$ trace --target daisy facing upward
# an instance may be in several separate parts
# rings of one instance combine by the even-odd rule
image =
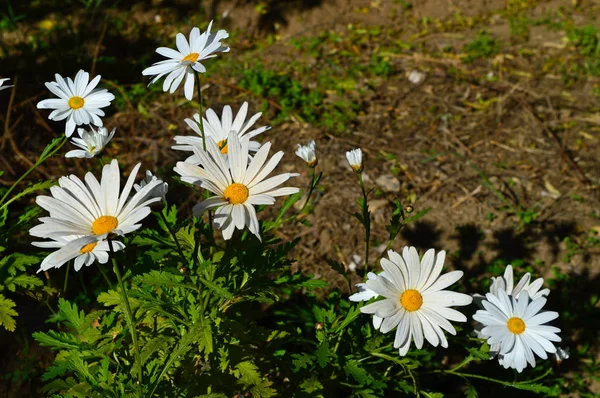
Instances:
[[[108,107],[115,96],[107,90],[95,88],[100,81],[100,75],[96,76],[90,83],[89,78],[89,73],[80,70],[72,81],[71,78],[64,78],[57,73],[55,76],[56,81],[45,83],[46,87],[59,98],[48,99],[40,101],[37,105],[37,109],[54,109],[49,116],[50,120],[58,121],[66,119],[65,135],[69,138],[73,133],[76,126],[88,124],[94,125],[98,127],[102,127],[104,122],[99,118],[105,115],[101,108]]]
[[[283,152],[278,152],[266,161],[271,145],[268,141],[258,151],[252,160],[248,163],[249,140],[239,140],[237,132],[230,132],[228,139],[228,156],[223,155],[215,140],[207,138],[207,152],[204,152],[201,146],[193,146],[195,154],[201,167],[184,162],[178,162],[174,170],[181,175],[183,181],[198,185],[211,192],[215,195],[194,206],[194,214],[199,217],[206,209],[217,208],[215,215],[215,224],[217,228],[222,229],[224,239],[230,239],[235,229],[242,229],[247,226],[257,238],[261,239],[259,225],[254,205],[271,205],[275,203],[275,197],[297,193],[300,189],[290,187],[276,188],[292,177],[296,177],[297,173],[285,173],[266,178],[275,168],[283,156]]]
[[[383,295],[384,299],[367,305],[361,308],[361,312],[374,315],[378,318],[374,325],[384,334],[396,328],[394,348],[398,348],[401,356],[406,355],[413,339],[418,350],[422,348],[424,339],[434,346],[449,347],[443,330],[455,335],[456,331],[449,321],[467,322],[466,315],[448,307],[470,305],[473,299],[468,295],[444,289],[458,281],[463,275],[463,271],[454,271],[441,275],[446,253],[442,250],[436,255],[433,249],[428,250],[420,261],[415,247],[404,247],[402,255],[392,250],[388,251],[389,260],[384,258],[380,262],[385,273],[371,274],[363,286],[363,294],[350,298],[353,302]]]

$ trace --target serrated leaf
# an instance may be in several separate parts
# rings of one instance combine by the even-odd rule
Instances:
[[[113,306],[117,306],[119,305],[121,301],[121,297],[120,296],[117,292],[113,290],[109,290],[108,292],[104,292],[100,293],[97,299],[97,301],[105,306],[109,307]]]
[[[83,310],[79,310],[76,304],[72,304],[66,300],[60,297],[58,305],[60,318],[65,320],[68,326],[69,326],[77,332],[81,332],[81,328],[84,322],[85,318],[85,313]]]
[[[4,205],[5,206],[25,196],[38,191],[48,189],[53,186],[57,184],[57,182],[52,180],[45,180],[47,181],[42,181],[34,184],[27,187],[7,201]]]
[[[158,336],[146,342],[141,351],[142,364],[143,363],[147,362],[155,353],[159,351],[163,351],[167,350],[171,343],[172,338],[164,336]]]
[[[473,385],[467,381],[466,383],[465,396],[467,398],[478,398],[478,394],[477,391]]]
[[[344,329],[345,328],[356,319],[361,315],[360,307],[358,306],[355,306],[351,307],[342,323],[332,329],[332,332],[338,332]]]
[[[344,368],[347,375],[353,378],[362,385],[367,385],[371,383],[372,377],[368,373],[361,365],[359,361],[355,360],[348,360],[345,365]]]
[[[315,350],[315,355],[317,359],[318,364],[323,368],[329,363],[331,355],[328,342],[327,341],[323,341],[318,347],[316,351]]]
[[[42,346],[47,346],[53,349],[79,349],[79,341],[76,336],[66,333],[51,330],[46,333],[40,332],[36,332],[32,334],[33,338]]]
[[[310,394],[323,390],[323,386],[315,376],[305,380],[300,384],[300,388],[305,392]]]
[[[300,371],[302,369],[307,369],[313,364],[315,357],[312,355],[305,353],[301,354],[293,354],[292,357],[293,358],[292,363],[294,367],[293,371],[296,372]]]
[[[5,329],[12,332],[16,329],[16,323],[13,317],[18,316],[18,313],[13,309],[16,305],[13,301],[0,294],[0,326],[4,326]]]
[[[258,371],[258,367],[251,361],[242,361],[234,367],[233,375],[244,385],[248,387],[251,386],[258,385],[261,383],[262,379]]]

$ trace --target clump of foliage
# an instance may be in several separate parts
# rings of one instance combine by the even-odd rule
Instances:
[[[464,46],[462,50],[466,55],[463,59],[464,62],[469,63],[479,59],[483,59],[491,57],[495,55],[499,52],[500,46],[497,40],[486,31],[482,29],[475,39]]]

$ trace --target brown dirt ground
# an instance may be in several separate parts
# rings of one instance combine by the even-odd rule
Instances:
[[[449,266],[476,271],[495,259],[542,261],[541,274],[549,277],[551,267],[594,276],[600,272],[598,251],[577,255],[564,264],[565,236],[584,238],[590,229],[600,233],[600,220],[591,213],[600,210],[599,182],[600,118],[598,98],[592,94],[593,80],[589,79],[567,88],[558,75],[538,73],[540,55],[565,52],[564,32],[551,31],[543,26],[533,27],[528,42],[512,43],[507,21],[493,16],[505,3],[501,0],[422,0],[405,14],[395,2],[380,0],[283,1],[266,15],[257,15],[253,5],[242,1],[214,2],[213,15],[227,13],[230,26],[246,32],[248,41],[271,30],[280,39],[260,52],[266,65],[294,61],[299,55],[289,44],[289,38],[316,35],[327,29],[345,34],[348,24],[384,27],[384,41],[404,40],[420,32],[416,18],[448,18],[457,11],[466,16],[490,16],[488,30],[504,44],[493,65],[483,61],[466,66],[457,59],[430,57],[426,54],[451,46],[460,48],[476,36],[478,29],[462,30],[457,33],[432,32],[419,38],[418,50],[390,58],[398,73],[372,82],[359,82],[362,92],[360,114],[345,134],[333,134],[293,119],[264,134],[276,150],[285,150],[283,169],[303,171],[296,183],[302,187],[309,183],[305,165],[293,155],[297,143],[317,140],[319,158],[318,169],[324,176],[311,214],[307,217],[311,227],[290,226],[279,233],[284,237],[303,237],[296,254],[298,267],[346,290],[345,280],[325,263],[330,258],[349,264],[355,254],[364,259],[363,228],[349,215],[358,209],[355,202],[361,191],[345,160],[344,152],[360,146],[366,156],[364,176],[367,186],[378,189],[371,197],[374,242],[371,261],[380,254],[394,197],[410,203],[417,209],[433,208],[427,216],[401,233],[393,248],[412,244],[422,250],[432,247],[450,252]],[[148,117],[140,115],[134,106],[105,120],[106,126],[118,126],[121,133],[107,153],[117,155],[131,165],[142,159],[146,168],[169,171],[181,156],[170,149],[173,135],[187,133],[183,120],[194,112],[166,94],[163,101],[148,104]],[[0,153],[5,182],[11,180],[59,128],[33,107],[46,93],[17,104],[12,120],[23,118],[21,135]],[[203,92],[218,113],[222,104],[249,101],[251,112],[263,101],[239,90],[235,75],[228,80],[210,81]],[[483,171],[512,204],[537,208],[537,221],[521,229],[513,212],[498,210],[504,205],[483,183],[474,166]],[[38,177],[55,178],[68,172],[83,174],[88,162],[76,160],[67,164],[62,159],[50,161]],[[140,22],[170,17],[154,7],[142,7],[134,14]],[[534,12],[543,13],[563,6],[563,1],[541,2]],[[424,82],[414,86],[406,78],[413,69],[425,73]],[[582,25],[590,20],[584,11],[574,15]],[[266,125],[277,111],[273,107],[261,119]],[[370,47],[362,44],[355,54],[359,60]],[[479,78],[490,72],[501,79],[494,82]],[[535,57],[517,55],[520,48],[535,52]],[[555,139],[547,129],[562,126]],[[184,202],[187,208],[197,199],[191,194]],[[485,220],[489,212],[498,215],[493,221]],[[381,184],[381,175],[394,184]],[[315,68],[324,60],[312,60]],[[496,97],[488,106],[481,103]]]
[[[421,222],[404,231],[393,246],[397,249],[408,244],[423,248],[446,249],[462,267],[479,267],[495,258],[542,260],[546,277],[552,266],[575,271],[586,269],[594,275],[600,271],[599,256],[575,256],[568,265],[563,263],[564,237],[600,228],[600,221],[590,213],[600,208],[598,185],[600,178],[598,97],[591,94],[592,79],[566,89],[559,76],[539,73],[539,55],[564,51],[564,32],[551,31],[543,26],[533,27],[528,42],[512,43],[507,21],[494,16],[505,2],[498,0],[428,0],[415,3],[412,11],[403,12],[396,2],[353,0],[308,1],[281,1],[265,15],[258,15],[250,2],[213,2],[213,15],[227,15],[225,22],[247,34],[247,42],[271,30],[280,38],[267,48],[261,47],[261,60],[267,65],[294,61],[299,55],[289,43],[289,38],[313,36],[327,30],[345,34],[348,24],[383,27],[383,42],[411,38],[419,32],[416,18],[448,18],[455,14],[490,17],[487,29],[503,43],[502,51],[490,66],[488,61],[465,65],[457,59],[433,58],[426,55],[450,46],[459,48],[474,38],[479,29],[463,30],[457,33],[431,32],[417,39],[420,49],[410,54],[392,55],[391,61],[398,73],[372,82],[358,82],[364,94],[358,99],[363,105],[357,119],[345,134],[333,134],[293,119],[264,134],[277,150],[285,150],[284,169],[305,170],[301,161],[293,155],[297,143],[317,140],[320,160],[318,168],[324,175],[308,228],[289,227],[282,235],[303,237],[297,254],[299,267],[327,279],[337,280],[343,288],[343,279],[324,262],[328,257],[349,263],[354,254],[364,258],[363,231],[351,216],[360,190],[346,163],[344,151],[360,146],[366,154],[365,182],[378,191],[372,198],[374,253],[384,241],[393,197],[413,204],[416,209],[433,208]],[[129,110],[111,115],[104,124],[119,127],[123,133],[108,151],[133,162],[141,158],[148,169],[168,169],[181,157],[169,148],[174,135],[187,132],[183,119],[192,113],[179,98],[149,104],[149,118],[139,114],[131,103]],[[262,100],[239,90],[235,76],[226,81],[210,81],[205,87],[205,96],[219,113],[221,104],[249,101],[251,110],[256,110]],[[474,167],[480,168],[510,201],[527,209],[534,205],[540,215],[535,223],[519,229],[511,211],[501,211],[502,204],[485,185]],[[46,137],[39,138],[24,125],[25,140],[0,156],[9,176],[14,168],[13,152],[23,165],[23,158],[33,159]],[[57,127],[32,106],[44,93],[19,104],[23,114],[12,114],[12,120],[35,117],[37,128],[53,133]],[[133,14],[139,23],[155,20],[161,9],[142,6]],[[56,177],[68,169],[62,160],[55,160],[40,172],[47,177]],[[540,15],[563,5],[562,1],[541,2],[533,12]],[[417,86],[406,80],[409,72],[418,69],[427,77]],[[82,173],[88,162],[76,160],[68,168]],[[535,57],[515,56],[519,49],[539,50]],[[372,50],[369,43],[357,49],[357,58]],[[495,82],[479,79],[488,72],[501,79]],[[565,126],[554,139],[547,128]],[[589,19],[583,11],[575,16],[583,25]],[[392,182],[392,187],[376,183],[381,176]],[[261,120],[266,124],[277,110],[273,108]],[[301,187],[309,182],[305,172],[297,181]],[[498,216],[494,221],[485,221],[490,212]],[[317,69],[321,59],[308,59]],[[477,105],[493,97],[489,105]],[[195,201],[191,195],[185,204]]]

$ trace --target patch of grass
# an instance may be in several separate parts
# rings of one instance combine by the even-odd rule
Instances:
[[[568,32],[567,37],[570,43],[574,48],[582,59],[577,66],[585,73],[594,76],[600,76],[600,30],[593,25],[587,25],[579,28],[573,28]]]
[[[500,46],[497,40],[484,30],[479,32],[479,33],[475,39],[463,47],[463,52],[467,54],[463,60],[466,63],[470,63],[476,60],[492,57],[498,53],[500,49]]]
[[[360,105],[354,101],[344,98],[329,99],[322,91],[316,88],[309,88],[287,74],[277,72],[262,65],[257,66],[243,71],[240,86],[267,100],[271,100],[281,107],[280,111],[273,123],[278,123],[293,115],[305,122],[318,126],[322,126],[329,131],[340,132],[346,131],[351,122],[355,117]],[[343,92],[355,86],[353,82],[346,84],[342,81],[336,81],[337,91]]]
[[[508,19],[511,35],[515,38],[522,41],[528,41],[530,32],[529,27],[531,24],[531,20],[524,16],[516,16],[514,17],[509,17]]]

